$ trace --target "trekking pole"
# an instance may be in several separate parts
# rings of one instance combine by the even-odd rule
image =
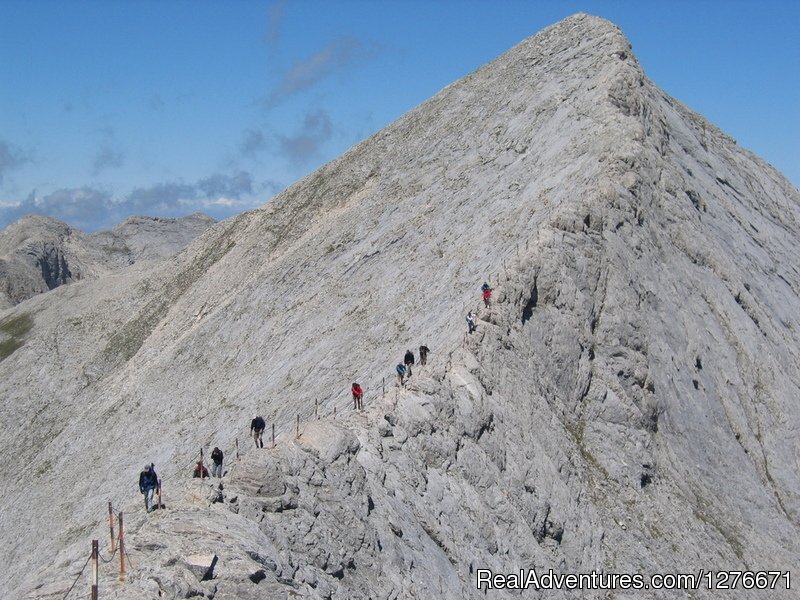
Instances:
[[[272,435],[272,446],[274,449],[275,445],[275,424],[273,423],[271,427]]]
[[[120,566],[119,581],[124,581],[125,577],[125,559],[124,536],[123,513],[124,512],[120,511],[119,516],[119,544]]]
[[[98,600],[98,559],[99,553],[98,540],[92,540],[92,549],[91,560],[92,564],[91,587],[91,600]]]
[[[114,523],[113,510],[111,500],[108,503],[108,511],[110,534],[110,538],[111,548],[112,554],[116,549],[116,543],[114,533]]]
[[[300,438],[299,425],[300,418],[298,413],[296,416],[296,439]]]
[[[158,486],[157,490],[158,496],[158,505],[159,511],[162,507],[162,498],[161,483],[161,479],[159,479],[158,482]]]

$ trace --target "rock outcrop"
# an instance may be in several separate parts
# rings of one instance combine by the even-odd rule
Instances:
[[[475,589],[478,569],[510,574],[526,568],[563,573],[683,573],[724,569],[789,571],[800,559],[800,368],[799,193],[779,173],[649,82],[620,31],[603,19],[577,14],[530,38],[279,195],[261,209],[216,224],[171,261],[111,273],[101,281],[56,289],[0,314],[0,330],[15,347],[0,363],[2,449],[7,460],[0,592],[7,597],[61,598],[85,564],[90,538],[107,538],[106,502],[125,511],[132,565],[125,585],[104,565],[102,598],[517,598],[520,592]],[[135,484],[141,465],[152,460],[163,479],[164,509],[144,514]],[[188,474],[200,448],[224,447],[228,472],[222,483],[192,480]],[[392,369],[407,348],[430,346],[429,365],[417,367],[405,387],[395,387]],[[276,447],[250,451],[246,428],[257,413],[277,428]],[[702,585],[695,591],[648,591],[652,598],[719,597]],[[366,388],[364,413],[353,413],[348,392],[352,380]],[[585,598],[639,598],[643,591],[581,591]],[[574,598],[573,592],[528,590],[523,597]],[[198,575],[198,555],[216,557],[211,576]],[[495,287],[490,307],[478,306],[482,281]],[[478,330],[467,336],[464,315],[478,309]],[[736,597],[772,598],[772,590],[739,590]]]
[[[198,213],[182,218],[145,217],[130,217],[109,231],[86,234],[54,218],[36,215],[28,215],[0,231],[0,309],[8,308],[32,296],[81,279],[94,279],[138,261],[158,259],[173,255],[215,222],[212,218]]]

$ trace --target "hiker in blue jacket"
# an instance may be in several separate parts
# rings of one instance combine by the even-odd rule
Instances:
[[[148,513],[156,509],[153,505],[153,498],[155,490],[158,489],[159,485],[158,477],[154,469],[154,465],[152,463],[149,465],[145,465],[139,477],[139,487],[140,491],[144,496],[145,507]]]

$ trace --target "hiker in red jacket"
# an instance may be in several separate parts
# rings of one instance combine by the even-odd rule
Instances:
[[[359,410],[363,409],[363,405],[362,401],[363,397],[363,390],[358,383],[354,382],[351,389],[354,403],[354,410]]]
[[[482,295],[485,307],[489,307],[491,296],[493,289],[489,285],[489,284],[484,282],[481,288],[482,292]]]

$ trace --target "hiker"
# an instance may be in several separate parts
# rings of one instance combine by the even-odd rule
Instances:
[[[263,441],[262,437],[266,426],[264,419],[260,416],[256,416],[251,422],[251,427],[250,429],[253,436],[256,448],[263,448]]]
[[[217,447],[215,447],[211,454],[212,465],[211,470],[212,475],[219,478],[223,477],[223,452]]]
[[[402,364],[398,364],[396,367],[396,371],[398,376],[399,384],[401,387],[404,383],[404,379],[406,372],[406,367]]]
[[[468,326],[468,332],[469,334],[473,333],[476,329],[475,315],[473,311],[470,311],[467,316],[466,319]]]
[[[145,507],[148,513],[156,509],[153,505],[153,498],[155,490],[159,488],[159,483],[157,475],[154,469],[154,465],[152,463],[149,465],[145,465],[139,477],[139,487],[140,491],[144,496]]]
[[[404,356],[404,365],[406,366],[407,374],[409,378],[412,376],[412,372],[411,367],[415,363],[415,359],[413,353],[409,350],[407,350]]]
[[[493,289],[485,281],[481,287],[482,295],[485,307],[489,307],[491,296]]]
[[[429,350],[427,346],[423,345],[419,346],[419,351],[420,365],[425,366],[427,361],[427,357]]]
[[[199,478],[203,479],[208,478],[209,474],[207,468],[203,465],[202,460],[197,462],[195,467],[193,471],[193,478]]]
[[[363,407],[362,398],[363,400],[363,390],[358,383],[354,382],[351,389],[354,403],[354,410],[361,410]]]

